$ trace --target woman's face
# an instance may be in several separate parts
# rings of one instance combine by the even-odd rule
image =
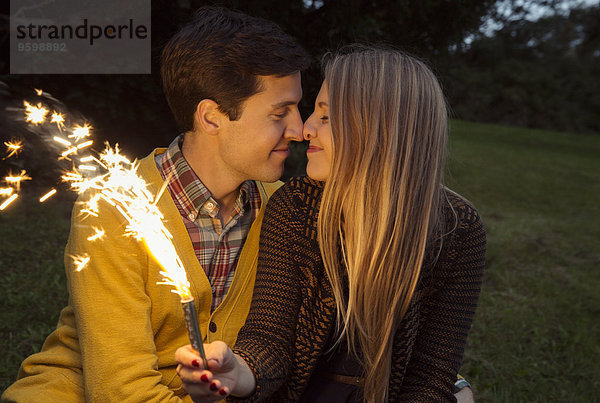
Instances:
[[[309,140],[309,147],[307,151],[308,162],[307,169],[308,176],[315,180],[324,181],[328,178],[329,174],[332,155],[332,139],[331,128],[329,123],[328,96],[328,91],[326,83],[324,81],[315,102],[314,110],[304,124],[303,133],[304,140]]]

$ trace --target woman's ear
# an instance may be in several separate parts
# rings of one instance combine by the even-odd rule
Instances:
[[[208,99],[204,99],[198,103],[194,116],[194,123],[195,129],[210,135],[216,135],[220,129],[222,120],[226,116],[218,110],[219,106],[215,101]]]

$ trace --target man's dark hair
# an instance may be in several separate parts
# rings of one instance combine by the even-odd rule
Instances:
[[[202,7],[196,13],[192,22],[182,28],[167,44],[163,50],[161,60],[161,70],[164,93],[180,130],[187,131],[193,130],[193,116],[198,103],[203,99],[211,99],[219,105],[219,110],[227,115],[230,120],[238,120],[241,114],[243,101],[261,90],[261,81],[257,76],[274,75],[280,77],[287,76],[306,69],[310,64],[310,58],[294,38],[284,33],[280,27],[272,22],[227,9],[215,7]]]

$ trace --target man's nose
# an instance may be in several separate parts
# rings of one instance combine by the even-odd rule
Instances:
[[[296,141],[300,142],[303,141],[303,125],[299,110],[296,110],[294,114],[290,118],[291,120],[287,126],[284,135],[284,137],[292,141]]]

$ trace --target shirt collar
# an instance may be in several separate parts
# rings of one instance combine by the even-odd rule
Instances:
[[[219,211],[219,205],[213,198],[210,192],[203,183],[197,176],[183,155],[181,148],[183,144],[184,134],[177,136],[162,155],[162,158],[159,164],[161,175],[166,182],[172,196],[178,199],[180,207],[183,209],[182,214],[192,221],[196,220],[198,214],[202,213],[210,216],[216,218]],[[249,179],[241,185],[239,193],[234,205],[234,215],[238,214],[243,215],[248,209],[248,204],[253,193],[258,191],[254,182]]]

